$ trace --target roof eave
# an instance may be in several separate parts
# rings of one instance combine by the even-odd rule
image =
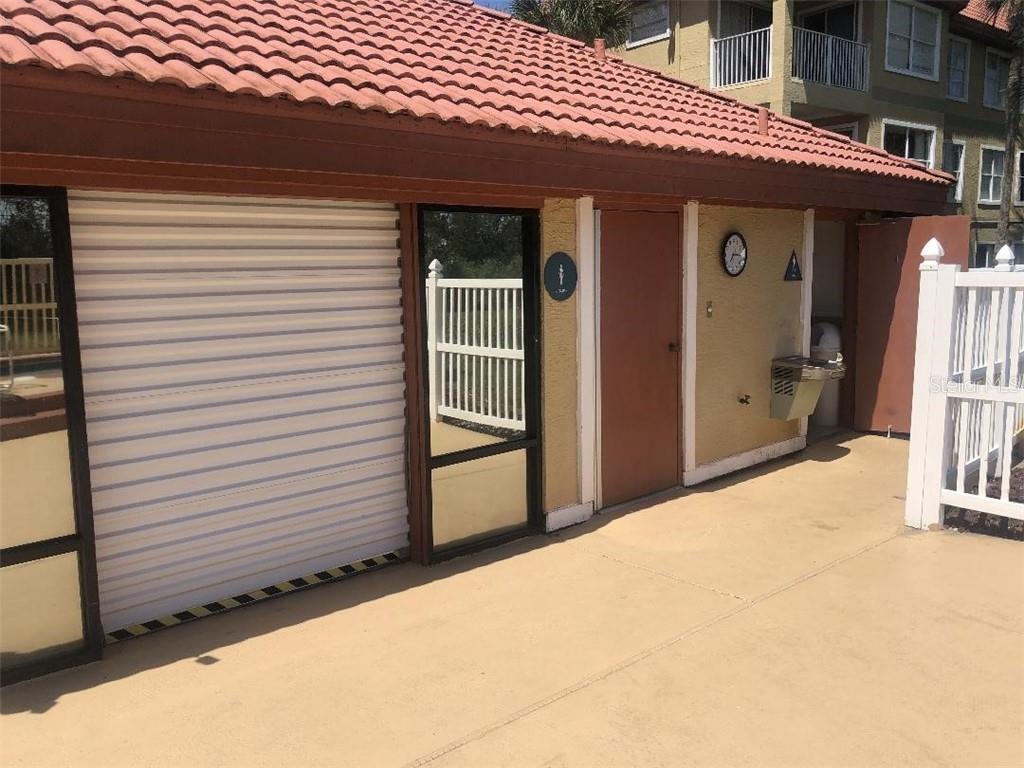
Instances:
[[[261,137],[272,133],[307,137],[314,142],[347,140],[377,144],[387,141],[393,150],[443,157],[419,172],[427,179],[527,188],[532,185],[531,194],[546,194],[546,190],[617,190],[618,194],[682,200],[690,198],[731,198],[737,203],[778,203],[795,207],[844,207],[863,210],[903,210],[910,213],[941,213],[948,180],[936,177],[909,179],[850,172],[846,170],[594,142],[420,118],[245,95],[230,95],[214,90],[195,92],[172,86],[34,68],[4,69],[4,150],[21,149],[23,154],[105,156],[135,169],[157,160],[178,165],[172,172],[181,177],[186,165],[209,168],[211,163],[255,166],[263,158],[244,156],[235,137],[220,157],[201,141],[194,143],[199,155],[175,154],[153,137],[171,125],[194,131],[217,129]],[[376,170],[366,152],[321,171],[394,179],[374,186],[398,188],[402,172],[413,173],[391,159]],[[482,164],[476,177],[453,173],[451,157],[460,157],[469,166],[476,155]],[[82,128],[53,132],[56,114],[65,115],[56,125],[78,120]],[[119,142],[108,135],[112,129],[130,131],[131,135]],[[524,172],[533,165],[534,176]]]

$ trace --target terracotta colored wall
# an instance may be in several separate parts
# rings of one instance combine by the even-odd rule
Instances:
[[[931,237],[938,237],[946,252],[945,263],[967,264],[970,218],[965,216],[904,218],[859,226],[858,307],[855,332],[856,336],[855,401],[854,426],[860,430],[909,433],[910,424],[919,286],[920,251]]]
[[[701,205],[698,216],[698,258],[696,396],[696,458],[699,465],[797,437],[799,422],[770,419],[770,364],[773,357],[800,353],[800,311],[801,283],[782,280],[791,252],[802,253],[803,211],[760,209]],[[720,265],[720,247],[727,233],[738,230],[748,243],[748,266],[738,278],[728,277]],[[740,394],[751,394],[751,404],[742,406],[737,401]],[[706,317],[706,302],[713,301],[713,317]]]
[[[577,503],[579,499],[578,468],[578,418],[577,295],[561,303],[551,299],[541,285],[541,399],[543,455],[543,507],[546,512]],[[557,251],[563,251],[576,260],[576,224],[575,201],[571,199],[547,199],[541,217],[541,275],[548,256]]]

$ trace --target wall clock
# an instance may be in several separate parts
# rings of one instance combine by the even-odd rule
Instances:
[[[733,277],[739,276],[745,269],[748,257],[747,245],[742,235],[736,231],[726,236],[723,242],[721,250],[721,260],[723,268],[727,274]]]

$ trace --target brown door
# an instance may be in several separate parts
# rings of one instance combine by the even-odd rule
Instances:
[[[970,232],[970,218],[965,216],[935,216],[896,219],[858,226],[856,302],[856,318],[845,339],[855,338],[854,355],[849,355],[849,345],[844,350],[854,387],[854,428],[863,431],[910,433],[910,424],[919,286],[920,252],[930,237],[937,237],[945,248],[944,262],[966,267]]]
[[[678,485],[680,476],[680,418],[681,326],[679,218],[675,213],[620,211],[601,211],[600,295],[601,339],[601,474],[603,506],[608,506]]]

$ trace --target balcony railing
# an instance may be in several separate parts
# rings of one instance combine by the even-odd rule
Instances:
[[[794,27],[793,32],[793,76],[808,81],[854,90],[867,91],[869,87],[870,63],[870,45],[802,28]]]
[[[724,38],[712,40],[711,83],[713,88],[721,88],[769,79],[771,75],[771,27],[760,29]]]

